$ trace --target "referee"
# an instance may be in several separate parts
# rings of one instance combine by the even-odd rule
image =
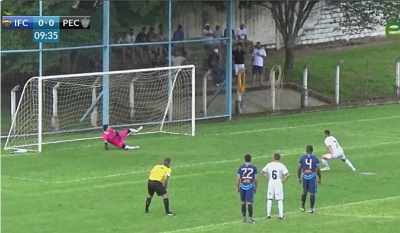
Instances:
[[[172,171],[170,167],[171,162],[171,158],[165,158],[164,163],[159,165],[155,165],[150,172],[148,183],[148,195],[146,200],[146,204],[145,213],[149,213],[149,207],[151,203],[151,201],[155,192],[158,196],[162,196],[165,208],[166,215],[169,216],[174,216],[174,215],[169,209],[169,201],[167,193],[167,187],[170,175]]]

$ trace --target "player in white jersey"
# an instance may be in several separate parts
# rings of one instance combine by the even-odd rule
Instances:
[[[328,160],[335,159],[340,159],[345,163],[354,171],[356,171],[355,167],[352,164],[346,157],[343,149],[340,145],[336,138],[330,135],[330,131],[325,129],[324,134],[325,138],[324,142],[327,147],[327,149],[329,152],[328,154],[324,154],[321,159],[321,161],[324,166],[325,167],[320,170],[323,171],[329,171],[330,169],[328,162]]]
[[[276,153],[274,155],[274,161],[267,164],[262,170],[262,175],[268,180],[267,201],[267,219],[271,218],[271,214],[272,202],[273,199],[277,200],[278,203],[279,217],[281,220],[285,219],[284,215],[283,206],[284,193],[283,192],[283,183],[288,179],[289,175],[288,170],[285,165],[280,162],[280,154]]]

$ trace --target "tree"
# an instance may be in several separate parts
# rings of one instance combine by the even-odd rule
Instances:
[[[294,52],[296,40],[298,36],[300,30],[308,18],[313,8],[319,1],[282,1],[278,2],[272,1],[256,1],[254,2],[244,2],[239,6],[244,7],[248,7],[254,5],[258,5],[269,9],[273,17],[276,26],[281,35],[282,35],[285,47],[285,63],[284,68],[287,72],[293,70],[294,64]]]
[[[400,17],[400,4],[395,2],[381,1],[348,1],[342,2],[332,1],[328,1],[327,6],[331,9],[342,14],[342,16],[335,19],[340,25],[335,30],[340,30],[346,33],[353,34],[362,32],[366,30],[374,31],[380,26],[384,26],[388,20],[396,19],[397,21]],[[240,1],[240,7],[244,8],[248,8],[256,5],[268,8],[273,16],[276,26],[283,38],[286,52],[285,61],[285,70],[289,71],[293,69],[294,63],[294,54],[295,42],[299,32],[308,18],[312,10],[319,1],[251,1]]]

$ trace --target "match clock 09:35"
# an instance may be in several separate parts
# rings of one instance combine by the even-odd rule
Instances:
[[[60,30],[47,30],[43,29],[41,30],[34,30],[33,33],[33,42],[37,42],[37,43],[41,42],[46,43],[56,43],[60,41],[59,34]]]

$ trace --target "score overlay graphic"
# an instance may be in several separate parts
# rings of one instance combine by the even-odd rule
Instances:
[[[35,42],[56,43],[60,41],[60,29],[90,29],[90,16],[28,16],[2,16],[2,30],[33,30],[33,41]]]

